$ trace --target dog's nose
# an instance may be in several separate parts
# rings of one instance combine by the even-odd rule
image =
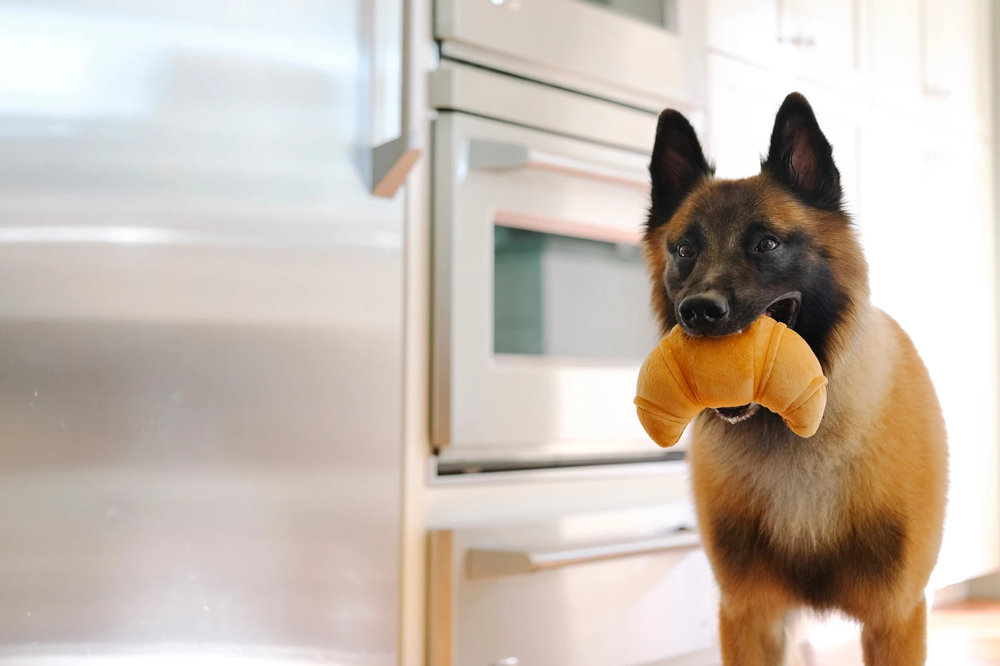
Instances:
[[[682,300],[678,308],[679,317],[685,327],[696,332],[709,333],[728,317],[729,309],[727,299],[717,292],[707,292],[690,296]]]

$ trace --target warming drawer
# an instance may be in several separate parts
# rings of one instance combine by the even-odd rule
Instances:
[[[440,530],[431,533],[429,629],[430,666],[642,666],[682,664],[696,666],[718,663],[717,614],[718,592],[694,524],[691,505],[681,504],[572,516],[548,523],[480,529]]]

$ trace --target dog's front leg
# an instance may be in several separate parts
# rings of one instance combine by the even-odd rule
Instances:
[[[908,617],[901,621],[876,618],[866,620],[862,632],[862,641],[865,666],[922,666],[926,660],[926,652],[927,610],[926,601],[923,597]]]
[[[783,666],[786,648],[785,641],[785,622],[786,608],[757,604],[752,607],[723,602],[720,607],[720,637],[723,666]]]

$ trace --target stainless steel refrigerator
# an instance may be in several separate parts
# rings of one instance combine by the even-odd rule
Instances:
[[[353,0],[0,0],[0,660],[46,664],[124,659],[130,663],[224,663],[229,660],[396,664],[401,433],[403,200],[372,197],[372,146],[392,138],[400,123],[401,2]]]

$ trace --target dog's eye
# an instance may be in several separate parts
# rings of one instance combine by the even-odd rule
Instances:
[[[678,256],[682,258],[690,258],[694,257],[695,253],[694,249],[691,244],[686,242],[681,242],[677,247],[676,251]]]
[[[769,252],[774,250],[779,246],[779,242],[775,239],[771,237],[765,237],[760,241],[756,247],[756,251],[761,252]]]

